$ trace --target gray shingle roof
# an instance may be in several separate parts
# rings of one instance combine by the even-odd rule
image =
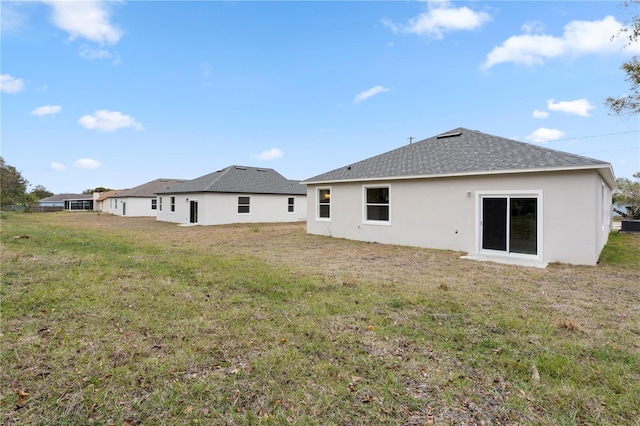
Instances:
[[[134,197],[139,197],[144,198],[155,197],[156,192],[161,191],[188,181],[184,179],[171,179],[161,178],[138,186],[133,188],[121,191],[117,193],[117,198]]]
[[[224,169],[202,176],[169,189],[157,191],[157,194],[189,193],[208,192],[231,193],[277,194],[306,195],[306,187],[298,181],[288,180],[273,169],[231,165]]]
[[[89,200],[93,199],[93,194],[75,194],[65,193],[63,194],[56,194],[52,196],[40,199],[39,202],[58,202],[68,200]]]
[[[368,159],[307,179],[302,183],[324,183],[329,182],[412,177],[428,177],[547,170],[560,170],[586,168],[596,168],[611,169],[610,164],[602,161],[483,133],[463,128],[458,128],[448,132],[411,144],[396,149]]]

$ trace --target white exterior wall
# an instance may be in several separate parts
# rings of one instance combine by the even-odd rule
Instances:
[[[158,210],[157,220],[185,224],[190,223],[190,211],[191,201],[198,201],[198,225],[215,225],[239,223],[299,222],[307,219],[307,204],[305,195],[250,194],[200,193],[175,195],[175,212],[171,212],[170,207],[171,195],[163,195],[162,211]],[[250,213],[238,213],[238,196],[250,197]],[[288,212],[288,198],[294,198],[294,212]]]
[[[483,193],[513,195],[538,196],[539,221],[538,230],[540,234],[537,260],[541,262],[558,262],[594,265],[607,239],[610,228],[611,190],[595,170],[528,174],[492,175],[465,177],[400,180],[381,182],[337,183],[326,185],[308,185],[308,210],[307,233],[366,241],[460,251],[475,255],[480,254],[480,202]],[[389,184],[389,222],[378,224],[364,223],[364,186]],[[331,220],[318,219],[317,188],[331,187]]]
[[[155,217],[157,210],[153,210],[151,207],[151,203],[152,197],[144,198],[146,197],[128,197],[118,198],[116,197],[112,207],[109,210],[110,213],[118,216],[137,217]],[[123,203],[126,203],[126,213],[123,215]]]

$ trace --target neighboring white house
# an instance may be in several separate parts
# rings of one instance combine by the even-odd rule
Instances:
[[[161,178],[138,186],[130,189],[120,191],[116,194],[107,198],[109,213],[120,216],[135,217],[155,217],[157,210],[157,199],[155,193],[161,190],[165,190],[173,186],[178,185],[188,181],[183,179],[163,179]]]
[[[307,233],[366,241],[468,252],[468,257],[535,266],[545,266],[550,262],[595,265],[611,231],[612,191],[616,189],[615,177],[610,163],[461,128],[322,174],[306,180],[309,215],[307,221]]]
[[[306,198],[306,188],[297,181],[288,180],[273,169],[234,165],[167,189],[156,191],[158,203],[157,220],[182,224],[213,225],[237,223],[279,222],[305,221],[307,205]]]
[[[98,193],[98,198],[94,202],[94,210],[98,212],[109,212],[110,210],[109,208],[110,198],[113,197],[121,191],[119,190],[109,190],[104,192]]]
[[[89,194],[58,194],[48,197],[39,200],[39,207],[61,207],[65,210],[74,211],[88,211],[94,210],[94,203],[97,198],[97,193]]]

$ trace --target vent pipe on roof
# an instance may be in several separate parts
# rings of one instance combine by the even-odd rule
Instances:
[[[461,132],[457,132],[455,133],[451,133],[438,135],[436,138],[439,139],[454,137],[460,136],[463,133]]]

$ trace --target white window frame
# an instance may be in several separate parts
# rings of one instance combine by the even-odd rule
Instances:
[[[602,182],[601,185],[601,201],[600,199],[602,209],[601,214],[602,215],[601,222],[601,231],[604,231],[606,222],[605,222],[607,215],[607,207],[605,201],[606,196],[605,195],[606,191],[604,182]]]
[[[157,210],[157,200],[158,199],[155,198],[151,199],[151,210]]]
[[[237,206],[236,211],[238,215],[250,215],[251,213],[251,196],[245,195],[239,195],[237,198]],[[248,206],[250,211],[246,212],[240,212],[238,211],[240,207],[241,206]],[[240,199],[242,198],[246,198],[248,199],[248,203],[244,204],[240,204]]]
[[[162,211],[163,209],[162,210],[162,205],[163,197],[161,196],[159,197],[158,198],[158,211]]]
[[[544,221],[543,216],[544,209],[543,202],[543,190],[509,190],[497,191],[476,191],[476,254],[500,257],[517,258],[541,261],[544,259],[543,252],[544,247],[543,240],[544,231],[543,226]],[[537,202],[537,231],[537,254],[533,255],[520,253],[513,253],[506,251],[482,249],[482,200],[486,197],[505,197],[508,201],[512,198],[536,198]]]
[[[170,212],[174,213],[175,211],[176,202],[175,204],[175,198],[176,197],[172,196],[170,198]]]
[[[295,214],[295,207],[296,201],[295,197],[288,197],[287,200],[287,210],[288,214]]]
[[[363,185],[362,196],[362,223],[368,225],[391,226],[391,184],[376,184],[374,185]],[[367,189],[378,189],[380,188],[384,188],[388,189],[389,197],[389,203],[385,205],[388,207],[389,219],[387,220],[371,220],[367,218]],[[374,205],[380,206],[385,204],[371,204]]]
[[[323,222],[332,222],[332,200],[333,192],[331,186],[316,187],[316,220]],[[320,191],[329,190],[329,203],[322,203],[323,206],[328,204],[329,208],[329,217],[320,217],[320,209],[321,205],[320,200]]]

